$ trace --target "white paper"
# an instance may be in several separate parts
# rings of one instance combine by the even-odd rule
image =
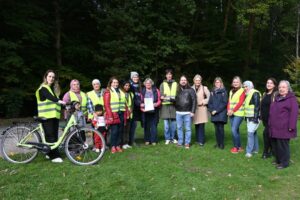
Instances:
[[[150,111],[154,110],[153,98],[144,98],[145,110],[146,111]]]

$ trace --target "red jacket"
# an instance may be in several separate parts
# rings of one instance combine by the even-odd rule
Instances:
[[[112,110],[110,106],[111,95],[110,94],[110,90],[106,89],[103,96],[105,111],[105,116],[106,124],[109,125],[119,124],[121,122],[119,116],[117,112],[112,112]]]

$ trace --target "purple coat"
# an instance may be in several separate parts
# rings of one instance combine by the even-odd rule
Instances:
[[[271,104],[270,108],[269,119],[269,133],[271,138],[286,139],[295,138],[297,135],[297,127],[298,109],[298,105],[296,97],[293,93],[289,92],[285,98],[280,99],[280,97],[278,94],[275,98],[275,101]],[[288,130],[291,129],[290,131]]]

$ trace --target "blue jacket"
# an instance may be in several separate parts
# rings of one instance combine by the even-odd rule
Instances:
[[[210,113],[211,112],[215,110],[217,112],[215,115],[211,115],[211,121],[214,122],[222,122],[227,123],[227,109],[228,97],[227,92],[225,88],[219,88],[221,89],[212,90],[211,93],[208,105],[208,109]]]

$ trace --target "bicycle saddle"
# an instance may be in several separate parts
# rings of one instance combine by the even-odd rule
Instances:
[[[39,122],[43,122],[47,120],[47,118],[34,116],[33,119],[34,117],[34,121]]]

